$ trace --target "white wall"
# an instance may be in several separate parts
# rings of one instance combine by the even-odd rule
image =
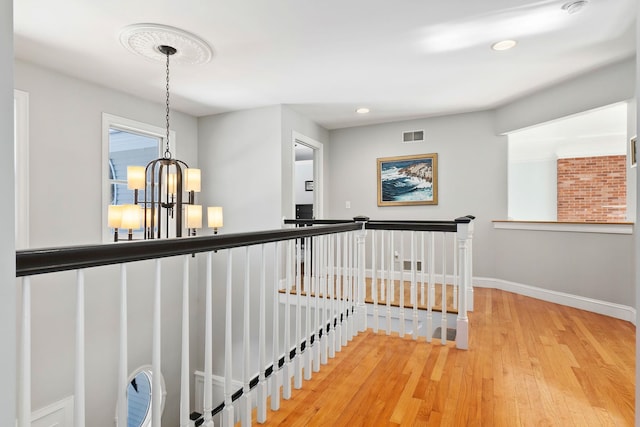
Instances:
[[[18,60],[15,64],[15,87],[29,93],[30,107],[30,247],[54,246],[101,242],[102,221],[101,210],[101,121],[103,112],[164,127],[164,105],[153,103],[66,76]],[[36,278],[33,282],[33,410],[73,394],[75,279],[72,273],[59,273]],[[87,424],[94,426],[112,426],[115,413],[115,394],[117,387],[119,292],[119,272],[116,266],[87,270],[86,277],[86,402]],[[163,318],[162,369],[169,392],[163,420],[168,425],[177,425],[179,412],[180,330],[181,304],[181,260],[163,261]],[[152,266],[145,262],[132,264],[129,270],[129,371],[151,362],[151,331],[153,283]],[[172,127],[177,134],[176,155],[191,165],[197,165],[197,123],[196,118],[172,111]],[[196,272],[192,276],[192,308],[196,305]]]
[[[5,237],[0,244],[0,342],[2,342],[2,351],[0,351],[0,387],[0,425],[7,426],[13,425],[16,415],[16,350],[16,293],[14,239],[9,227],[4,234]],[[14,77],[13,64],[13,0],[0,0],[0,142],[2,146],[0,190],[5,197],[5,203],[2,212],[2,223],[7,224],[14,224],[14,207],[13,142],[14,138],[13,129],[14,124],[13,81]]]

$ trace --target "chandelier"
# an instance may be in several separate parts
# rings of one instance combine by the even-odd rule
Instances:
[[[189,167],[184,161],[174,158],[170,150],[170,93],[169,89],[170,75],[170,57],[177,53],[177,48],[163,44],[154,49],[166,58],[166,131],[165,148],[162,157],[153,160],[145,166],[127,166],[127,188],[134,191],[134,204],[110,205],[108,211],[108,226],[114,230],[114,241],[124,240],[119,237],[119,229],[129,230],[125,240],[133,240],[134,230],[143,229],[143,239],[156,239],[172,237],[183,237],[183,231],[189,236],[196,236],[196,230],[202,228],[202,205],[196,204],[196,193],[201,191],[201,170]],[[207,207],[207,226],[213,229],[215,234],[223,225],[222,207]],[[140,191],[144,192],[141,198]]]

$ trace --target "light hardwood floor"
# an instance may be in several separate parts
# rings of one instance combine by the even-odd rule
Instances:
[[[370,426],[407,425],[444,426],[632,426],[634,422],[635,356],[635,327],[627,322],[498,290],[475,288],[475,312],[470,313],[470,350],[456,350],[452,344],[446,346],[365,331],[356,338],[298,390],[293,390],[292,400],[282,400],[279,412],[268,411],[268,425],[307,426]]]

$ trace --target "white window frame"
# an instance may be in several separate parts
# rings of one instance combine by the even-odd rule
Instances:
[[[102,116],[102,214],[102,242],[113,242],[113,232],[108,226],[108,206],[110,202],[109,156],[109,128],[115,128],[126,131],[148,135],[154,137],[159,138],[159,157],[166,144],[166,129],[156,126],[107,113],[103,113]],[[174,157],[176,157],[176,132],[170,129],[169,136],[170,141],[169,148]]]

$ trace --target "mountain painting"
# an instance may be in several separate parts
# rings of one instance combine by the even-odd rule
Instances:
[[[377,159],[378,191],[378,206],[437,204],[437,153],[423,155],[382,158]]]

